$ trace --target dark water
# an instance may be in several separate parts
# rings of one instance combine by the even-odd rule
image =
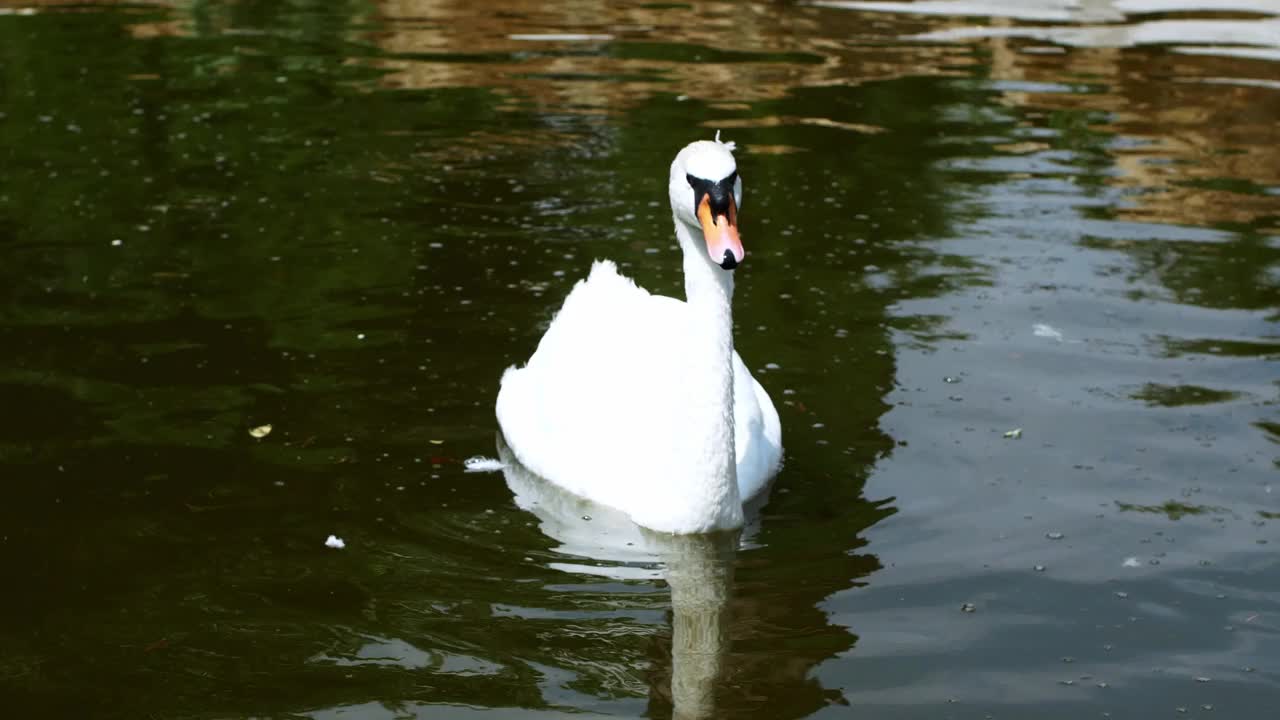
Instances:
[[[955,27],[1040,28],[1017,20],[895,14],[778,3],[298,2],[0,6],[0,519],[0,712],[9,717],[672,717],[1049,718],[1272,717],[1280,701],[1280,413],[1280,63],[1187,40],[1127,48],[1004,37],[958,42],[903,39]],[[646,288],[679,295],[681,285],[665,192],[666,167],[677,148],[718,129],[740,144],[748,263],[738,272],[737,348],[780,406],[787,464],[746,544],[711,554],[717,570],[692,581],[617,580],[579,570],[520,508],[500,475],[463,473],[463,458],[495,452],[492,406],[501,369],[528,356],[559,301],[596,256],[614,258]],[[711,705],[683,707],[671,680],[690,677],[671,587],[700,588],[719,599]],[[1270,32],[1268,15],[1179,12],[1129,20],[1226,19]]]

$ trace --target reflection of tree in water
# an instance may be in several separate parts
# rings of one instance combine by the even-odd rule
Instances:
[[[1156,238],[1084,239],[1088,245],[1127,252],[1134,259],[1134,280],[1155,280],[1172,292],[1178,302],[1205,307],[1256,309],[1268,307],[1276,284],[1265,270],[1276,258],[1265,236],[1276,227],[1277,201],[1264,189],[1280,183],[1280,126],[1273,120],[1280,111],[1280,94],[1256,79],[1274,65],[1240,58],[1157,53],[1141,48],[1093,47],[1072,49],[1051,63],[1022,52],[1017,40],[991,40],[991,78],[1000,81],[1029,81],[1058,86],[1063,77],[1087,78],[1089,85],[1074,92],[1004,91],[1003,98],[1027,124],[1051,126],[1058,133],[1045,141],[1051,148],[1070,151],[1069,162],[1085,171],[1074,179],[1082,186],[1108,190],[1113,203],[1087,213],[1101,219],[1223,229],[1233,236],[1207,241]],[[1195,42],[1197,29],[1190,24],[1184,42]]]
[[[359,463],[392,449],[406,456],[401,423],[364,448],[349,440],[389,425],[386,411],[358,401],[389,385],[402,398],[421,356],[390,366],[374,357],[354,358],[352,324],[393,329],[397,309],[369,288],[403,287],[413,272],[417,226],[385,221],[436,190],[429,177],[407,174],[394,185],[384,181],[389,159],[411,155],[420,140],[396,134],[429,127],[431,142],[445,143],[473,122],[491,122],[494,100],[478,89],[405,98],[360,89],[370,72],[346,65],[337,33],[350,19],[324,13],[276,18],[273,3],[237,3],[235,24],[279,34],[131,38],[148,13],[87,10],[0,18],[0,143],[6,166],[0,181],[0,298],[5,301],[0,385],[12,399],[38,401],[37,423],[54,411],[60,432],[29,436],[21,412],[7,415],[0,433],[0,463],[14,484],[0,510],[10,542],[4,547],[8,577],[23,592],[4,595],[2,691],[13,711],[54,717],[71,708],[110,706],[129,716],[186,712],[195,704],[237,714],[294,710],[351,696],[332,680],[345,674],[309,664],[307,658],[336,644],[326,623],[378,611],[368,582],[385,569],[375,562],[334,573],[309,539],[373,520],[358,518],[388,490],[388,478],[417,487],[419,476]],[[251,417],[275,422],[278,433],[267,442],[246,446],[242,429]],[[385,672],[370,686],[389,696],[414,696],[416,683]],[[493,685],[447,677],[442,683],[477,701],[495,696]]]

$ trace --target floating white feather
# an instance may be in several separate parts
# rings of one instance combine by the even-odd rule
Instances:
[[[475,456],[464,460],[464,466],[465,472],[473,473],[486,472],[497,472],[504,469],[505,464],[498,460],[479,456]]]

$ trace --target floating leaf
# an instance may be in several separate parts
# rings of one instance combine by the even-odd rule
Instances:
[[[250,435],[255,438],[260,439],[265,437],[271,433],[273,428],[271,424],[266,424],[252,428],[248,431]]]

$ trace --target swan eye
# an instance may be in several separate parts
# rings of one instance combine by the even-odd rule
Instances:
[[[697,208],[702,204],[704,197],[710,197],[712,211],[722,215],[729,215],[729,205],[734,197],[738,174],[736,170],[718,182],[686,174],[686,178],[694,193],[694,207]]]
[[[738,172],[735,170],[719,182],[715,182],[694,176],[691,174],[686,174],[686,179],[689,185],[695,190],[707,191],[714,186],[718,186],[732,190],[737,182]]]

